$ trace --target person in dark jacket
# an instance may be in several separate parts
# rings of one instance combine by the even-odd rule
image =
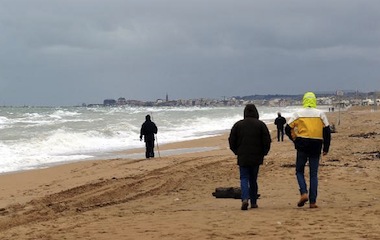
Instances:
[[[250,199],[251,208],[257,208],[258,185],[257,180],[259,171],[259,167],[263,162],[264,158],[269,152],[271,144],[271,139],[269,131],[265,123],[259,120],[259,115],[256,106],[253,104],[247,104],[244,110],[244,119],[237,122],[232,127],[229,138],[229,144],[230,148],[235,155],[237,155],[237,163],[239,166],[242,204],[241,209],[246,211],[248,208],[248,202]]]
[[[285,133],[294,143],[295,149],[297,150],[296,161],[296,175],[299,187],[301,197],[297,204],[298,207],[302,207],[306,202],[310,200],[310,208],[317,208],[316,202],[317,198],[318,182],[318,172],[320,156],[322,150],[323,156],[327,154],[329,150],[331,138],[331,133],[328,120],[324,112],[316,109],[317,104],[316,95],[312,92],[306,92],[303,97],[303,109],[293,114],[285,128]],[[308,190],[304,175],[305,164],[309,161],[310,189]]]
[[[278,112],[278,116],[275,120],[274,123],[277,127],[277,138],[279,143],[280,139],[281,139],[282,142],[284,138],[284,126],[286,123],[286,119],[283,117],[282,117],[280,112]]]
[[[158,129],[157,128],[156,124],[152,121],[150,115],[146,115],[145,119],[147,120],[142,124],[142,126],[140,132],[140,140],[141,142],[144,135],[144,140],[146,147],[146,158],[154,158],[154,146],[155,138],[154,134],[157,134]]]

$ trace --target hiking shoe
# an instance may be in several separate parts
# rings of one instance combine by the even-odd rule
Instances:
[[[317,203],[310,203],[310,208],[317,208],[319,207],[315,204]]]
[[[300,199],[298,203],[297,204],[298,208],[299,207],[305,206],[304,205],[308,200],[308,196],[305,192],[304,194],[302,194]]]
[[[243,200],[242,203],[241,210],[248,210],[248,204],[249,206],[248,201],[249,200]]]
[[[251,208],[258,208],[258,205],[256,204],[251,204]]]

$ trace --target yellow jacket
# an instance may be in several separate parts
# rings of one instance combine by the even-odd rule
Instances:
[[[328,152],[329,147],[331,138],[328,119],[323,111],[316,109],[317,104],[315,95],[311,92],[309,92],[304,95],[303,100],[303,109],[293,114],[288,121],[288,125],[286,126],[285,131],[288,136],[295,144],[297,149],[312,149],[313,152],[320,152],[323,143],[324,152]]]

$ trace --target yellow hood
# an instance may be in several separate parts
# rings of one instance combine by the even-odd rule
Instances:
[[[303,107],[306,108],[316,108],[317,106],[317,102],[315,94],[312,92],[308,92],[304,94],[303,99]]]

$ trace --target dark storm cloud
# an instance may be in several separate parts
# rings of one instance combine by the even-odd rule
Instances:
[[[336,1],[300,1],[273,0],[227,1],[223,0],[155,1],[78,0],[74,1],[23,0],[11,1],[0,0],[0,84],[0,104],[61,105],[100,102],[105,98],[125,97],[129,99],[152,100],[164,97],[167,92],[174,99],[204,97],[219,98],[223,96],[278,93],[298,94],[304,91],[354,90],[367,91],[379,90],[380,34],[378,10],[380,6],[380,1],[344,0]]]

